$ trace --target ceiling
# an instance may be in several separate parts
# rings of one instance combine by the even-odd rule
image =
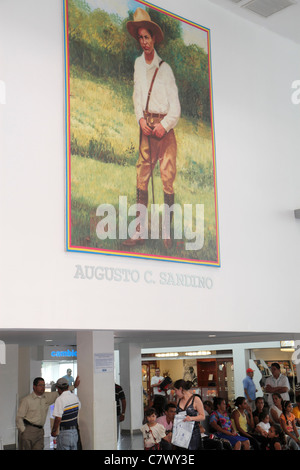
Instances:
[[[208,0],[212,3],[236,15],[237,19],[242,18],[253,23],[254,23],[296,43],[296,44],[300,44],[300,0]],[[248,8],[255,8],[260,11],[266,11],[275,6],[283,7],[281,10],[274,13],[267,17],[250,10]],[[290,6],[284,6],[288,4]]]
[[[247,332],[218,332],[200,331],[196,332],[192,331],[177,331],[121,330],[114,330],[115,346],[117,350],[120,343],[128,342],[140,345],[141,349],[182,347],[234,343],[264,342],[268,341],[295,340],[300,338],[300,336],[293,333]],[[21,346],[67,346],[76,345],[77,341],[76,337],[77,332],[73,330],[6,330],[0,329],[0,339],[6,344],[17,344]]]

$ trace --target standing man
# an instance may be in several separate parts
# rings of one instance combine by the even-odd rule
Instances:
[[[140,141],[139,156],[136,167],[137,173],[137,204],[141,204],[147,208],[148,200],[148,185],[151,177],[152,183],[152,194],[154,203],[153,170],[158,160],[160,164],[160,171],[164,194],[165,209],[169,209],[164,221],[163,232],[164,246],[169,249],[172,245],[170,230],[172,217],[170,209],[174,203],[174,189],[173,185],[176,174],[176,161],[177,147],[174,129],[179,119],[181,111],[178,95],[178,91],[172,70],[168,64],[161,60],[154,47],[162,42],[164,37],[162,30],[156,23],[152,22],[148,13],[143,8],[137,8],[133,16],[133,20],[127,23],[128,32],[138,41],[143,51],[142,55],[136,59],[134,70],[134,86],[133,99],[136,118],[140,128]],[[143,244],[148,236],[146,230],[147,230],[145,219],[139,226],[135,235],[122,243],[126,246],[134,246],[138,244]]]
[[[16,423],[19,433],[19,450],[43,450],[44,446],[44,425],[47,417],[49,406],[53,404],[59,395],[57,392],[45,392],[45,380],[41,377],[36,377],[33,382],[33,392],[27,396],[21,401],[16,418]],[[78,387],[80,382],[79,377],[77,377],[74,384],[73,389]]]
[[[151,387],[153,394],[154,399],[153,402],[153,404],[154,408],[157,400],[157,397],[163,397],[165,401],[166,394],[164,390],[160,389],[159,385],[163,382],[164,378],[163,376],[160,376],[160,369],[158,368],[156,369],[155,370],[155,374],[151,379],[150,387]]]
[[[54,418],[54,422],[51,434],[52,437],[57,437],[57,450],[77,450],[78,438],[78,413],[81,406],[80,402],[77,396],[70,392],[68,380],[64,377],[58,380],[56,384],[59,396],[55,402],[53,413]]]
[[[70,374],[72,374],[72,370],[71,369],[67,369],[67,373],[63,378],[67,379],[69,386],[73,385],[74,379],[72,375]]]
[[[126,405],[126,397],[124,392],[121,386],[117,384],[115,384],[115,396],[117,415],[117,441],[119,438],[120,426],[120,422],[124,421],[125,417]]]
[[[244,395],[252,411],[254,411],[255,407],[255,403],[256,395],[257,390],[253,380],[254,370],[250,368],[249,367],[246,371],[246,376],[244,380],[243,381]]]
[[[281,374],[280,369],[280,365],[277,363],[271,363],[271,371],[272,375],[266,379],[265,386],[265,391],[268,395],[268,402],[269,406],[273,406],[272,393],[279,393],[284,401],[289,400],[289,396],[288,392],[290,388],[290,385],[287,376]]]

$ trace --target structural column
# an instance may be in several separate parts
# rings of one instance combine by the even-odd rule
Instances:
[[[243,380],[246,376],[246,370],[249,366],[249,350],[245,349],[244,344],[235,344],[232,349],[233,353],[234,374],[235,394],[235,399],[239,396],[244,396]]]
[[[80,385],[77,392],[81,403],[81,408],[79,422],[81,438],[83,446],[83,450],[112,450],[117,448],[117,437],[114,368],[114,343],[113,332],[93,331],[83,331],[77,333],[77,356],[78,374],[80,378]]]
[[[122,429],[131,433],[138,431],[142,425],[143,417],[142,372],[141,374],[141,349],[139,345],[124,343],[120,343],[120,383],[126,395],[126,410],[125,419],[122,425]]]

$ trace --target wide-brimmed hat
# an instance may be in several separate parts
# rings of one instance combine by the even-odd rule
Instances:
[[[160,27],[156,23],[151,20],[150,16],[147,11],[139,7],[138,7],[133,15],[133,21],[127,21],[127,29],[130,34],[138,41],[138,28],[144,28],[151,31],[155,37],[155,43],[158,44],[163,40],[164,36],[162,31]]]

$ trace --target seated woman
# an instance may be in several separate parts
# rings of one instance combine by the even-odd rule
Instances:
[[[297,395],[296,398],[296,405],[297,406],[293,407],[292,413],[295,415],[296,419],[296,426],[300,426],[300,395]]]
[[[265,448],[267,444],[267,440],[264,436],[260,435],[255,436],[254,431],[254,421],[251,408],[246,401],[245,397],[238,397],[235,402],[236,409],[232,412],[231,417],[233,428],[238,434],[247,438],[252,446],[254,450],[260,450],[262,446]]]
[[[270,419],[273,424],[280,424],[280,417],[283,411],[283,400],[280,394],[276,392],[272,394],[273,405],[271,405],[270,410]]]
[[[240,435],[233,429],[231,420],[227,413],[226,408],[226,404],[225,399],[220,397],[216,397],[214,401],[214,410],[210,416],[210,424],[215,433],[216,433],[217,437],[225,439],[231,443],[233,450],[241,450],[242,447],[244,451],[250,449],[250,443],[248,438]]]
[[[208,400],[204,400],[206,401],[203,401],[204,411],[205,409],[205,414],[206,416],[210,415],[213,410],[213,405],[212,401]]]
[[[255,401],[255,409],[253,412],[254,425],[256,426],[258,424],[260,415],[263,411],[264,409],[268,409],[268,406],[265,401],[263,397],[257,397]]]

